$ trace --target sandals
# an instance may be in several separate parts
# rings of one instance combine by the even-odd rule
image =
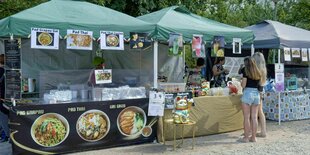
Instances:
[[[249,141],[249,139],[241,138],[237,140],[237,142],[244,143],[248,143]]]
[[[265,138],[266,136],[266,134],[258,133],[257,132],[256,137],[260,137]]]

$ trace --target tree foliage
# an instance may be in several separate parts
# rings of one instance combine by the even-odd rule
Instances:
[[[257,3],[256,0],[184,0],[86,0],[86,1],[113,9],[135,17],[149,13],[174,5],[183,6],[187,8],[192,12],[201,16],[234,26],[243,27],[255,24],[263,20],[270,19],[274,19],[275,6],[270,0],[262,0],[262,3]],[[277,21],[310,30],[310,0],[280,0],[277,5]],[[0,19],[47,1],[48,0],[2,0],[3,2],[0,1]]]

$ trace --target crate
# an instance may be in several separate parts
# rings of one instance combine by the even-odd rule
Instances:
[[[187,83],[159,83],[158,86],[159,89],[163,89],[165,92],[172,93],[181,92],[185,92],[186,84]]]

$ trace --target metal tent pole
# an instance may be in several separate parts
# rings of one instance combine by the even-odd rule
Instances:
[[[153,63],[154,67],[153,71],[154,69],[154,78],[153,76],[154,80],[153,78],[154,83],[153,87],[156,88],[158,87],[157,81],[158,77],[158,41],[154,41],[154,56],[153,61],[154,61]]]

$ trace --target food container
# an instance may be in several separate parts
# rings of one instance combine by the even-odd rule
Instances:
[[[102,99],[102,88],[92,88],[92,100],[97,101],[101,101]]]
[[[81,99],[88,99],[88,90],[82,89],[84,90],[80,90],[80,95]]]

